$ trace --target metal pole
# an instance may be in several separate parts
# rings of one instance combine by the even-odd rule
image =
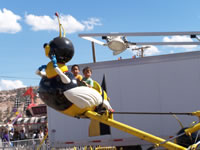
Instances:
[[[92,43],[92,48],[93,58],[93,62],[96,63],[96,59],[95,48],[94,42],[90,42]]]
[[[141,56],[143,59],[144,55],[144,48],[142,46],[141,51]]]
[[[169,141],[168,141],[165,143],[166,140],[161,138],[148,133],[143,131],[127,125],[120,122],[119,122],[107,117],[108,116],[98,114],[98,113],[90,111],[87,111],[85,114],[86,116],[90,118],[98,121],[108,125],[110,126],[118,129],[133,135],[139,138],[152,143],[156,144],[156,146],[161,146],[171,150],[186,150],[188,149],[184,147]]]
[[[192,116],[193,114],[189,112],[185,113],[171,112],[113,112],[113,114],[128,114],[139,115],[137,114],[142,115],[188,115]],[[105,111],[102,111],[103,114]]]

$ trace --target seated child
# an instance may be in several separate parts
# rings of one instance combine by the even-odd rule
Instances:
[[[78,85],[80,85],[80,82],[82,79],[83,78],[81,74],[80,76],[80,69],[79,65],[76,64],[71,67],[71,71],[77,80]]]
[[[83,70],[84,78],[83,76],[82,83],[86,86],[92,88],[93,86],[93,79],[91,77],[92,73],[92,69],[89,67],[85,67]]]

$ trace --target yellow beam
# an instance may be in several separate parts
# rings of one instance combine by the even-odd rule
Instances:
[[[194,116],[200,117],[200,111],[199,110],[195,112],[190,113],[193,115]]]
[[[199,130],[200,130],[200,123],[197,124],[190,128],[185,129],[185,133],[190,136],[191,136],[191,134]]]
[[[167,142],[160,145],[158,145],[166,140],[161,138],[148,133],[135,128],[119,122],[112,119],[107,116],[98,114],[98,113],[90,111],[88,111],[84,114],[88,117],[92,119],[97,120],[100,122],[101,122],[110,126],[118,129],[133,135],[143,140],[147,141],[151,143],[154,143],[155,145],[164,147],[170,150],[186,150],[188,149],[172,142],[168,141]]]
[[[48,133],[46,133],[46,134],[42,140],[40,144],[37,148],[37,150],[40,150],[41,147],[44,142],[47,138],[48,137]]]

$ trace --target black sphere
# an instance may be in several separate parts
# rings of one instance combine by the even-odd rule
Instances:
[[[72,58],[74,54],[74,47],[71,41],[68,39],[64,37],[57,37],[55,38],[51,41],[49,45],[50,45],[50,50],[49,57],[51,57],[51,55],[56,55],[57,62],[64,63],[65,63],[69,62]]]

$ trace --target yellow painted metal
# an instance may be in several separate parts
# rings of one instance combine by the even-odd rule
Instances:
[[[84,115],[92,119],[97,120],[100,122],[101,122],[110,126],[133,135],[143,140],[147,141],[151,143],[154,143],[155,145],[164,147],[170,150],[186,150],[188,149],[179,145],[169,141],[165,142],[166,140],[161,138],[148,133],[135,128],[122,123],[114,120],[113,119],[108,117],[108,115],[101,115],[95,112],[91,111],[87,111]],[[164,143],[162,144],[160,146],[160,143]]]
[[[194,116],[200,117],[200,111],[197,111],[195,112],[190,113]]]
[[[117,150],[117,148],[113,146],[105,147],[104,147],[98,146],[100,147],[96,147],[95,150]]]
[[[190,128],[185,129],[185,133],[188,135],[190,135],[195,132],[199,130],[200,130],[200,123],[197,124]]]
[[[89,135],[90,137],[95,136],[100,136],[101,135],[100,132],[100,125],[99,121],[92,119],[91,120],[89,127]]]
[[[37,148],[37,150],[40,150],[41,147],[44,142],[47,138],[48,137],[48,133],[47,133],[42,140],[40,144]]]
[[[84,150],[93,150],[93,147],[91,146],[86,146],[85,145]]]

